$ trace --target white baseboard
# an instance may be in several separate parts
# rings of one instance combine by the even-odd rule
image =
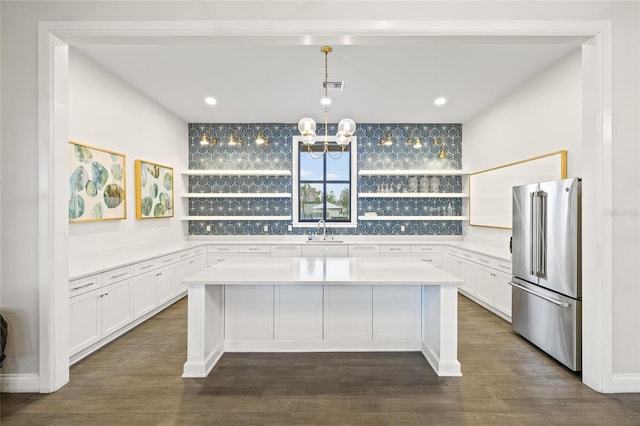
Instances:
[[[0,374],[0,392],[5,393],[40,393],[40,378],[38,374]]]
[[[615,393],[640,393],[640,374],[614,374],[611,381],[611,388],[606,392]]]

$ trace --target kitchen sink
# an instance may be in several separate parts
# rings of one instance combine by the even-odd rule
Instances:
[[[306,243],[319,244],[341,244],[345,242],[341,240],[334,240],[330,239],[326,240],[318,239],[314,239],[310,240],[307,240]]]

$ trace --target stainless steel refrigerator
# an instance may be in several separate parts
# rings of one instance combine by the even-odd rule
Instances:
[[[512,329],[574,371],[580,371],[582,354],[581,347],[582,322],[581,291],[581,180],[575,178],[513,187],[512,296]]]

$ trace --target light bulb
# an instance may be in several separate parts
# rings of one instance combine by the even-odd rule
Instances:
[[[352,119],[346,118],[347,119],[342,119],[338,124],[338,132],[342,133],[348,137],[354,135],[356,130],[356,125],[354,121]]]

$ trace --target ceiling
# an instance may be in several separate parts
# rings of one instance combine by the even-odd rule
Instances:
[[[333,45],[328,61],[328,80],[344,80],[344,92],[329,93],[332,100],[328,121],[349,117],[358,122],[400,122],[463,123],[491,105],[547,67],[579,47],[580,41],[571,39],[531,39],[515,41],[506,38],[480,39],[434,37],[427,42],[402,38],[369,43]],[[250,44],[229,42],[212,45],[109,45],[79,44],[75,48],[153,100],[189,123],[214,122],[226,123],[269,122],[293,123],[306,116],[322,121],[321,84],[324,77],[324,55],[320,50],[320,44],[300,45],[273,42]],[[217,98],[216,106],[206,105],[203,100],[207,95]],[[433,105],[434,98],[447,97],[447,103],[440,107]]]

